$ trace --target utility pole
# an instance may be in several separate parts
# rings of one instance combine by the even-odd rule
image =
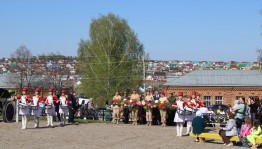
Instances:
[[[144,90],[146,91],[145,83],[146,79],[145,65],[145,52],[143,52],[143,76]]]

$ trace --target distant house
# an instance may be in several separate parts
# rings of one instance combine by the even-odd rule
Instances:
[[[155,80],[165,80],[166,78],[166,73],[164,72],[154,72],[153,77]]]
[[[194,71],[177,79],[169,81],[162,86],[163,90],[167,89],[167,93],[171,93],[175,92],[175,95],[178,95],[179,90],[180,91],[184,92],[184,95],[191,95],[192,91],[196,91],[200,93],[202,99],[206,105],[219,104],[227,104],[225,105],[231,104],[231,106],[238,97],[243,96],[247,99],[251,96],[255,96],[262,97],[262,72],[255,70],[245,70],[247,71],[241,70],[197,70],[199,71]]]

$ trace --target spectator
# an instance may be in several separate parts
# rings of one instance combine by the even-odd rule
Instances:
[[[248,117],[246,117],[245,120],[245,124],[242,129],[240,134],[239,139],[241,141],[242,145],[242,147],[246,147],[250,148],[249,147],[247,140],[247,137],[250,133],[250,131],[252,127],[251,119]]]
[[[252,144],[252,148],[257,148],[256,145],[256,140],[255,142],[256,138],[262,137],[261,132],[261,127],[259,121],[255,120],[253,124],[253,127],[252,127],[250,135],[247,136],[247,140]]]
[[[230,112],[228,112],[227,115],[229,120],[227,122],[226,126],[224,128],[220,128],[219,133],[219,134],[222,138],[222,139],[225,144],[223,145],[229,146],[227,147],[232,146],[234,145],[232,144],[234,143],[230,142],[230,137],[237,135],[236,119],[235,121],[234,116],[234,114]]]
[[[68,105],[69,111],[69,116],[68,123],[75,123],[74,118],[74,117],[76,110],[76,100],[74,95],[74,91],[71,89],[69,92],[68,97],[69,101]]]
[[[105,107],[106,109],[104,115],[105,113],[105,120],[108,121],[112,121],[112,109],[111,105],[110,105],[108,100],[107,99],[105,103]]]
[[[258,118],[261,125],[262,123],[262,98],[260,101],[260,105],[259,103],[260,107],[259,105],[258,115],[259,117]]]
[[[256,99],[256,103],[255,100],[253,97],[251,97],[249,98],[247,103],[250,109],[251,124],[252,122],[252,125],[254,121],[258,119],[258,115],[257,117],[259,105],[258,104],[257,97]]]
[[[239,100],[239,104],[235,107],[237,108],[233,108],[233,110],[235,113],[235,118],[237,126],[237,130],[239,136],[241,128],[243,121],[244,117],[246,108],[245,103],[245,99],[244,97],[240,97]]]
[[[203,117],[202,119],[202,113],[199,111],[196,112],[196,117],[193,119],[192,124],[193,131],[192,131],[194,135],[195,133],[196,137],[197,135],[196,142],[200,142],[199,141],[198,135],[199,135],[205,131],[205,122]]]

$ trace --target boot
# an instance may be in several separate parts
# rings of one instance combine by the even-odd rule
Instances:
[[[50,126],[53,127],[53,116],[50,116]]]
[[[50,124],[50,117],[51,116],[47,115],[47,126],[46,124],[47,128]]]

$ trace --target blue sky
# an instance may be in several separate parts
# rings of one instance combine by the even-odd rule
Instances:
[[[145,51],[150,53],[151,59],[171,60],[175,59],[182,60],[209,60],[216,61],[220,60],[227,61],[233,60],[240,61],[257,61],[257,55],[256,50],[262,47],[262,40],[261,36],[262,30],[262,17],[259,13],[262,8],[262,0],[161,0],[125,0],[109,0],[105,1],[99,0],[94,1],[80,0],[75,1],[69,0],[44,0],[40,1],[30,0],[10,0],[10,1],[0,1],[0,45],[1,57],[9,57],[11,53],[22,44],[26,45],[34,55],[58,51],[63,54],[68,55],[77,55],[78,44],[81,39],[88,39],[89,25],[92,18],[97,18],[101,15],[105,15],[110,12],[128,20],[129,26],[137,33],[139,40],[145,45]]]

